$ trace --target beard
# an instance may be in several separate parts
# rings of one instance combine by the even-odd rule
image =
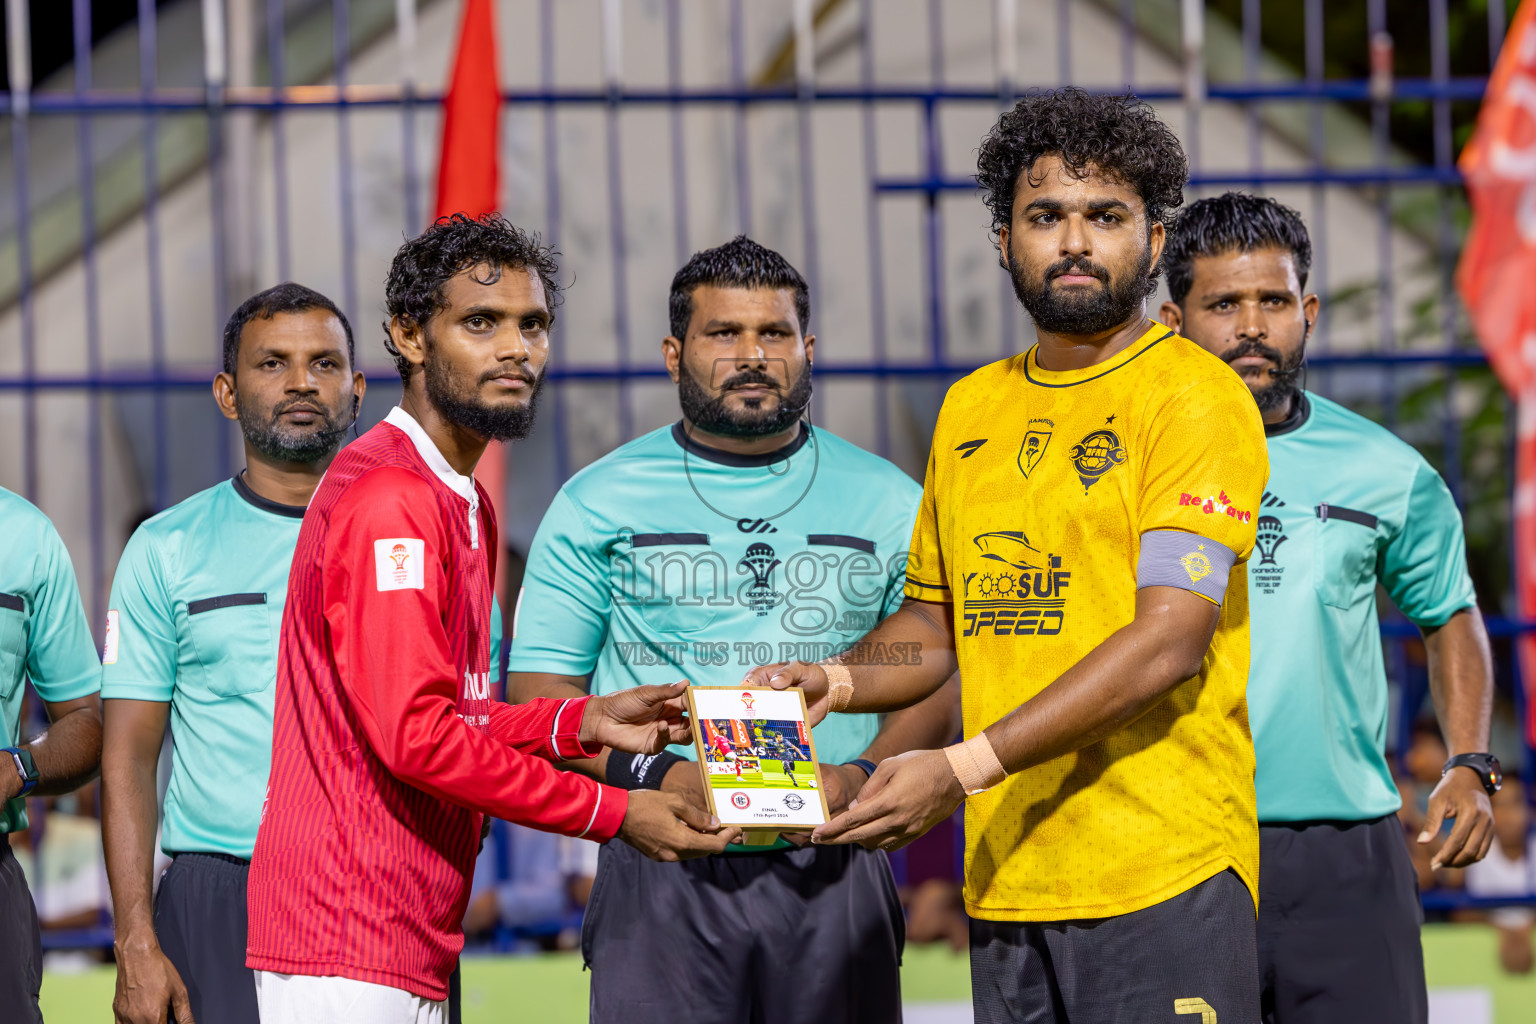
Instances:
[[[521,440],[528,435],[534,424],[537,402],[544,380],[544,374],[531,375],[525,370],[513,371],[533,386],[527,398],[522,404],[504,406],[487,404],[480,396],[478,388],[493,379],[508,375],[508,368],[500,367],[481,375],[473,385],[466,385],[462,378],[455,376],[444,367],[441,360],[429,358],[424,363],[424,384],[428,400],[448,421],[461,428],[488,440],[499,441]],[[428,339],[429,354],[432,346]]]
[[[1268,382],[1261,387],[1254,387],[1246,375],[1243,383],[1248,384],[1262,415],[1282,407],[1299,393],[1301,388],[1298,382],[1299,373],[1305,358],[1305,345],[1298,346],[1293,354],[1287,358],[1278,350],[1255,338],[1247,338],[1221,356],[1229,364],[1240,358],[1256,355],[1271,360],[1277,369],[1264,371],[1263,379]]]
[[[781,391],[779,401],[770,408],[766,399],[749,401],[744,409],[733,410],[725,403],[731,389],[752,384],[778,389],[778,383],[764,371],[747,370],[728,378],[722,385],[720,394],[712,395],[689,371],[685,363],[679,362],[679,399],[683,414],[697,429],[719,436],[742,438],[766,436],[784,431],[797,421],[809,403],[812,392],[810,365],[806,365],[786,394]]]
[[[341,423],[337,412],[303,399],[293,399],[278,404],[264,417],[246,403],[243,394],[236,390],[237,415],[244,437],[251,447],[271,461],[285,463],[312,464],[335,453],[340,447],[350,423]],[[318,418],[311,424],[304,425],[283,423],[279,418],[282,414],[300,405],[316,409]]]
[[[1108,270],[1086,258],[1066,258],[1052,264],[1035,280],[1026,280],[1020,259],[1010,250],[1009,272],[1016,295],[1039,329],[1055,334],[1070,335],[1101,334],[1129,321],[1142,307],[1150,288],[1151,250],[1149,245],[1143,248],[1134,271],[1118,279],[1111,276]],[[1051,286],[1053,278],[1069,272],[1092,275],[1104,283],[1100,289],[1075,287],[1056,292]]]

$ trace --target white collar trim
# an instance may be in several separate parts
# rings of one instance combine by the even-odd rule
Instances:
[[[421,425],[413,416],[397,405],[391,409],[384,421],[400,430],[408,436],[427,465],[449,489],[470,503],[472,510],[478,506],[478,496],[473,478],[456,472]]]

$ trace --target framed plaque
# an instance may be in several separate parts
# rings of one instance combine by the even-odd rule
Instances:
[[[749,846],[772,841],[772,833],[811,830],[829,819],[803,693],[798,688],[710,687],[691,686],[686,692],[700,768],[713,813],[725,826],[737,826],[750,833]]]

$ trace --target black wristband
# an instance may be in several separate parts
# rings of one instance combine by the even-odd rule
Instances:
[[[867,759],[861,759],[863,758],[844,763],[846,764],[856,766],[865,772],[866,776],[872,776],[878,767],[876,763]]]
[[[609,785],[628,790],[639,790],[644,789],[659,790],[667,773],[674,764],[687,759],[667,751],[652,755],[634,754],[615,749],[611,752],[606,764],[606,778]]]
[[[1477,774],[1487,793],[1491,796],[1501,790],[1503,778],[1500,762],[1491,753],[1469,753],[1452,756],[1445,764],[1442,771],[1442,776],[1457,767],[1467,767]]]

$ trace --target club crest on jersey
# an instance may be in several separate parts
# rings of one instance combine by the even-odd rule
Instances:
[[[1088,489],[1110,470],[1124,462],[1126,454],[1117,433],[1112,429],[1102,428],[1090,433],[1070,449],[1069,456],[1087,493]]]
[[[1204,544],[1198,546],[1197,550],[1184,555],[1180,560],[1182,566],[1189,577],[1192,583],[1198,583],[1213,571],[1213,567],[1209,559],[1204,553]]]
[[[1017,457],[1018,466],[1025,477],[1028,478],[1046,450],[1053,433],[1054,423],[1050,419],[1038,418],[1030,420]]]
[[[374,541],[377,590],[381,592],[410,589],[424,589],[424,540],[416,538],[387,538]]]
[[[782,563],[776,556],[773,547],[765,543],[760,542],[751,544],[738,564],[739,569],[752,575],[753,581],[746,594],[749,606],[760,616],[765,616],[781,601],[782,595],[773,588],[772,576],[774,569]]]

